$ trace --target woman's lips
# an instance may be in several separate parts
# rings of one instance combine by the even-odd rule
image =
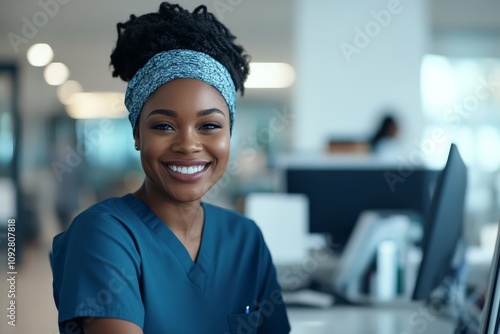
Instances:
[[[205,168],[206,165],[197,165],[189,166],[171,165],[167,165],[168,168],[175,172],[180,173],[184,175],[189,175],[194,174],[201,171]]]
[[[174,178],[180,181],[189,182],[195,181],[202,177],[208,168],[210,163],[199,161],[191,161],[187,162],[163,162],[162,164],[166,171]]]

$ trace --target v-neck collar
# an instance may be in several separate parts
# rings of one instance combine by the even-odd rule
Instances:
[[[213,227],[209,225],[210,219],[207,219],[207,212],[205,204],[201,203],[204,213],[204,221],[200,246],[196,262],[193,261],[188,251],[182,243],[168,226],[140,199],[129,193],[121,198],[152,232],[157,235],[162,242],[174,253],[179,262],[183,267],[188,277],[197,287],[203,291],[205,290],[206,282],[213,263],[212,259],[209,253],[209,246],[213,241],[209,240],[211,234],[209,230]]]

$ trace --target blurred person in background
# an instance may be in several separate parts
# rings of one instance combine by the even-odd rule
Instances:
[[[398,123],[395,117],[392,113],[387,112],[383,117],[378,127],[373,135],[369,140],[369,145],[372,153],[379,155],[387,155],[394,154],[397,149],[397,139],[400,131]]]

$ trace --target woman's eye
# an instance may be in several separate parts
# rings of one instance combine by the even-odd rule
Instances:
[[[174,128],[170,125],[165,123],[157,123],[159,124],[154,124],[152,127],[152,129],[159,130],[171,130]]]
[[[213,123],[206,123],[208,124],[203,124],[201,127],[201,129],[207,130],[211,130],[220,128],[223,127],[219,124]]]

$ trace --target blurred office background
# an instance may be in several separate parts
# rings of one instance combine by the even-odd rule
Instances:
[[[456,142],[469,169],[469,180],[465,212],[465,238],[470,247],[491,247],[491,230],[495,233],[500,211],[500,3],[492,0],[362,1],[296,0],[184,1],[180,4],[191,10],[202,2],[229,28],[252,57],[252,76],[243,98],[239,98],[235,128],[232,140],[232,158],[227,174],[206,197],[208,201],[243,212],[246,195],[256,192],[275,192],[283,189],[280,167],[283,161],[298,159],[311,163],[353,162],[357,165],[382,161],[401,171],[423,168],[439,169],[444,166],[450,142]],[[0,239],[3,248],[8,218],[16,218],[17,227],[20,308],[18,333],[28,333],[28,319],[37,319],[38,332],[56,333],[55,309],[50,292],[51,277],[47,259],[52,237],[67,227],[74,215],[99,200],[133,191],[140,185],[143,175],[123,101],[126,84],[110,75],[109,56],[116,39],[116,23],[127,20],[129,15],[156,11],[161,1],[8,0],[0,3]],[[397,136],[373,151],[369,141],[386,115],[394,116],[398,125]]]

